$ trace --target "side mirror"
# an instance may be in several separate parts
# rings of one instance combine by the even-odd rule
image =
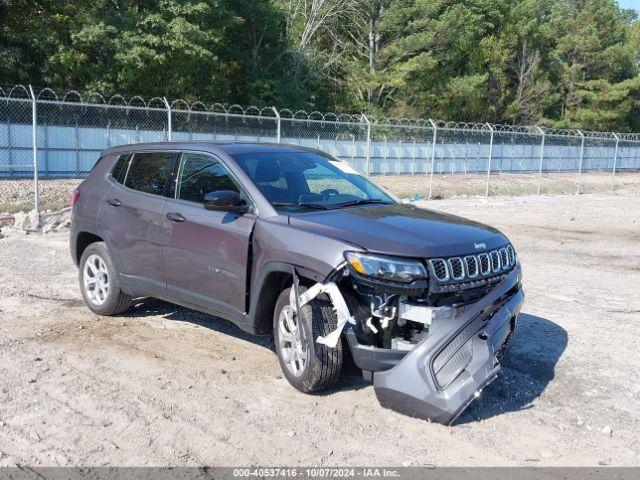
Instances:
[[[237,192],[226,190],[222,190],[218,191],[212,192],[206,194],[203,202],[205,210],[231,212],[241,213],[246,212],[248,208],[247,203]]]

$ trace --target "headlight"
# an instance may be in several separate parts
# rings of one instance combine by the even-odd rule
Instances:
[[[428,275],[424,266],[421,261],[394,257],[390,257],[349,251],[344,253],[348,264],[352,270],[361,275],[377,279],[405,283],[409,283],[419,279],[425,279]]]

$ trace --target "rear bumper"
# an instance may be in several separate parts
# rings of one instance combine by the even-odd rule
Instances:
[[[358,345],[353,334],[347,335],[355,361],[359,367],[373,372],[374,389],[379,400],[383,406],[415,416],[446,424],[453,422],[457,417],[479,394],[480,390],[494,380],[500,369],[497,356],[514,329],[525,296],[520,288],[521,270],[518,266],[493,290],[478,302],[470,306],[457,318],[434,322],[429,329],[429,335],[410,352],[401,352]]]

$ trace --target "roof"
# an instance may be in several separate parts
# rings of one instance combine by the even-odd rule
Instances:
[[[102,155],[114,153],[147,150],[161,150],[165,149],[186,150],[202,150],[214,152],[221,150],[228,154],[267,152],[278,152],[307,151],[311,149],[294,145],[275,143],[251,142],[221,142],[199,141],[173,141],[169,142],[161,142],[130,144],[122,145],[104,150]]]

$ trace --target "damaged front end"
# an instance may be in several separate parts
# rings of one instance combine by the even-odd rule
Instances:
[[[329,346],[335,345],[340,334],[344,332],[355,362],[365,377],[373,381],[375,391],[382,405],[415,416],[450,425],[500,370],[499,360],[514,329],[524,298],[521,286],[521,268],[511,245],[485,253],[424,261],[402,259],[351,252],[345,254],[347,262],[326,284],[318,284],[302,294],[304,303],[320,293],[328,294],[338,314],[338,329],[330,335],[316,340]]]

